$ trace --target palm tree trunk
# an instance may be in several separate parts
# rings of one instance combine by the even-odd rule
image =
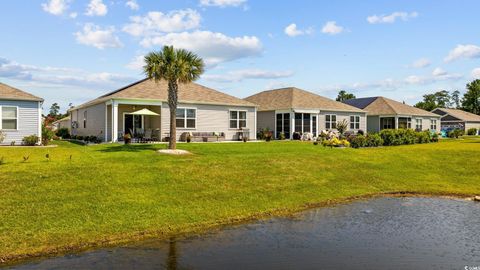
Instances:
[[[169,81],[168,84],[168,101],[170,112],[170,128],[169,149],[175,150],[176,148],[176,113],[178,101],[178,83],[175,81]]]

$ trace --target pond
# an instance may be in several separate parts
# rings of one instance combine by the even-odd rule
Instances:
[[[290,218],[278,218],[230,227],[212,233],[184,239],[165,241],[151,240],[133,245],[103,249],[59,257],[44,259],[10,267],[14,269],[473,269],[480,266],[480,203],[456,199],[408,197],[410,198],[378,198],[304,211]]]

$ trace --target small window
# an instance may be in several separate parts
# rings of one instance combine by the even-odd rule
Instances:
[[[416,119],[416,130],[418,131],[422,131],[423,127],[422,126],[422,119]]]
[[[360,116],[350,116],[350,129],[360,129]]]
[[[436,130],[437,128],[437,120],[435,119],[431,119],[431,124],[430,129],[432,130]]]
[[[17,130],[18,128],[18,122],[17,107],[11,107],[3,106],[2,109],[2,122],[1,129],[10,130]]]
[[[336,127],[336,115],[331,114],[327,114],[326,117],[325,126],[327,130],[331,129],[335,129]]]
[[[176,124],[177,128],[182,128],[195,129],[196,127],[196,109],[186,108],[178,108],[176,112]]]
[[[247,125],[247,112],[245,111],[232,111],[234,110],[230,111],[230,118],[229,123],[230,129],[238,129],[245,128]]]
[[[87,111],[84,111],[83,126],[83,128],[86,128],[87,122]]]

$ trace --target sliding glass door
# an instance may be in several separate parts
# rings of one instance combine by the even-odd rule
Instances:
[[[290,113],[277,113],[276,116],[276,138],[278,139],[280,138],[280,134],[283,133],[286,139],[290,138]]]

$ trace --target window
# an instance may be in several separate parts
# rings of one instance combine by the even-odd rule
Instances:
[[[314,115],[312,117],[312,132],[314,136],[317,136],[317,117],[318,116]]]
[[[230,129],[238,129],[245,128],[246,126],[247,112],[245,111],[232,111],[234,110],[230,111]]]
[[[5,107],[1,107],[1,126],[0,124],[1,129],[10,130],[16,130],[18,127],[18,122],[17,107],[11,107],[3,106]]]
[[[381,124],[381,129],[390,129],[394,128],[394,118],[390,118],[391,117],[387,118],[380,118]]]
[[[436,130],[437,128],[437,120],[435,119],[431,119],[431,124],[430,129],[432,130]]]
[[[422,119],[416,119],[416,130],[418,131],[422,131],[423,127],[422,129]]]
[[[176,115],[176,124],[177,128],[195,129],[196,127],[196,109],[190,108],[177,108]]]
[[[350,129],[360,129],[360,116],[350,116]]]
[[[399,117],[398,120],[398,128],[401,129],[410,129],[411,127],[411,118],[403,117]]]
[[[84,113],[83,124],[83,128],[86,128],[87,120],[87,112],[85,109]]]
[[[300,133],[300,134],[305,133],[310,133],[311,118],[311,114],[309,113],[295,113],[295,130],[293,131]]]
[[[325,126],[327,130],[331,129],[335,129],[336,127],[336,115],[327,114],[325,117],[326,117]]]

